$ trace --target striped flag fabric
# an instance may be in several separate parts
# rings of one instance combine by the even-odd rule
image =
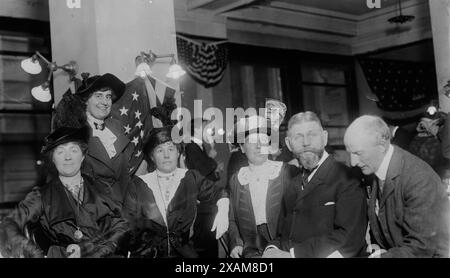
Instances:
[[[227,41],[222,41],[209,43],[203,42],[198,42],[181,35],[177,35],[177,48],[180,61],[190,76],[197,82],[201,84],[206,88],[213,87],[220,83],[227,67],[228,59],[228,54]]]

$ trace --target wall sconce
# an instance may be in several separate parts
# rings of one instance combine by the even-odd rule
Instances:
[[[43,61],[46,65],[49,70],[47,81],[41,85],[34,88],[31,91],[32,96],[36,99],[41,102],[49,102],[52,98],[50,91],[50,83],[53,73],[54,72],[60,69],[68,73],[70,77],[70,81],[73,81],[77,72],[77,63],[74,61],[70,61],[69,63],[62,66],[58,66],[55,62],[50,62],[43,56],[37,51],[32,57],[26,59],[21,62],[21,68],[26,72],[34,75],[38,74],[42,72],[42,68],[39,62],[39,59]]]
[[[139,57],[138,55],[135,60],[137,68],[136,71],[136,75],[144,77],[148,74],[152,74],[151,68],[155,63],[157,59],[164,58],[171,58],[170,67],[168,72],[166,75],[167,78],[178,79],[187,73],[176,63],[175,54],[169,54],[157,55],[150,50],[149,53],[141,52]]]

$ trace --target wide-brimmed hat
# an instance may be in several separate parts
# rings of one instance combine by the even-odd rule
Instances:
[[[246,137],[252,134],[258,133],[263,134],[271,135],[271,124],[270,120],[260,116],[255,115],[248,117],[241,118],[237,121],[233,128],[229,133],[228,138],[229,143],[236,145],[236,146],[240,144],[244,143]]]
[[[86,78],[82,81],[82,85],[78,88],[75,94],[83,100],[87,101],[91,94],[100,89],[105,88],[109,88],[112,90],[113,98],[113,102],[117,101],[123,94],[125,90],[126,85],[118,78],[112,74],[108,73],[102,75],[98,75]]]
[[[45,138],[45,143],[41,151],[42,154],[46,153],[60,145],[70,142],[82,142],[87,144],[90,134],[90,129],[88,126],[84,126],[80,128],[65,127],[61,127],[57,129],[52,133]]]

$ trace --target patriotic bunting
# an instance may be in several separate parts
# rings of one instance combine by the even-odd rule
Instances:
[[[429,103],[433,97],[437,95],[436,79],[434,66],[420,63],[374,59],[362,59],[359,61],[364,73],[367,81],[372,91],[379,100],[377,104],[380,109],[387,111],[405,111],[417,109]]]
[[[177,34],[177,43],[178,55],[181,63],[192,78],[207,88],[213,87],[220,83],[224,75],[227,66],[228,58],[228,51],[226,41],[209,43],[203,42],[198,42],[183,36]]]

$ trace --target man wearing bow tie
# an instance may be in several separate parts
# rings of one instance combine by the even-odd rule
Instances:
[[[110,117],[112,104],[121,97],[125,90],[125,84],[119,79],[113,75],[108,73],[101,76],[95,76],[85,79],[74,95],[78,97],[85,103],[87,122],[92,131],[89,141],[89,150],[86,156],[86,170],[104,186],[103,190],[110,194],[118,204],[122,204],[130,177],[129,174],[129,158],[131,154],[129,150],[129,140],[122,131],[122,127],[121,122]]]
[[[338,162],[325,151],[329,133],[323,129],[320,120],[314,112],[306,112],[294,115],[289,121],[286,143],[290,151],[296,156],[303,168],[303,172],[293,179],[284,193],[277,235],[277,239],[269,244],[264,253],[263,257],[269,258],[284,257],[300,258],[305,257],[314,258],[337,257],[352,257],[357,256],[365,250],[365,236],[367,227],[366,212],[366,201],[365,192],[359,180],[351,176],[350,169],[346,166]]]

